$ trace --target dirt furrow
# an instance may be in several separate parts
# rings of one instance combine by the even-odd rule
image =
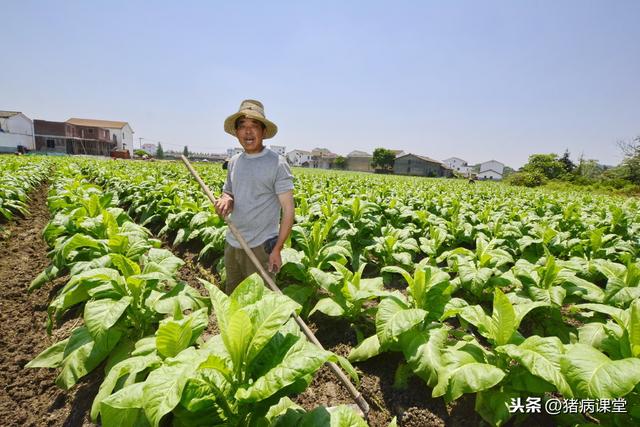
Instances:
[[[5,226],[7,237],[0,242],[0,418],[2,426],[74,426],[91,425],[88,418],[88,410],[99,385],[100,378],[98,373],[86,377],[70,391],[65,391],[55,386],[56,371],[52,369],[24,369],[25,365],[39,353],[58,339],[63,338],[68,328],[64,326],[54,332],[54,338],[45,334],[46,311],[52,289],[61,285],[64,279],[59,279],[37,291],[30,294],[26,291],[31,281],[49,264],[46,245],[40,234],[50,219],[46,203],[47,186],[43,185],[31,195],[30,215]]]

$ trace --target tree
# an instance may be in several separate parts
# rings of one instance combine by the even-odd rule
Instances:
[[[164,159],[164,151],[161,144],[159,142],[158,145],[156,152],[156,158],[160,159]]]
[[[374,169],[379,169],[388,172],[392,171],[394,166],[395,159],[395,155],[393,151],[383,148],[376,148],[373,153],[373,156],[371,164]]]
[[[183,154],[185,157],[189,157],[189,151],[187,146],[184,146],[183,153]]]
[[[560,163],[562,163],[565,172],[568,173],[572,173],[576,167],[576,166],[570,159],[570,154],[568,149],[566,149],[563,155],[559,160]]]
[[[623,169],[623,174],[624,178],[636,184],[640,184],[640,136],[636,136],[632,141],[619,141],[618,145],[625,157],[621,165]]]
[[[549,153],[551,154],[534,154],[529,156],[528,163],[523,166],[521,170],[525,172],[537,172],[549,179],[559,178],[565,171],[564,165],[558,158],[557,154]]]
[[[135,150],[134,151],[134,155],[139,156],[137,157],[141,157],[147,155],[149,154],[144,150],[142,149],[137,149]]]
[[[346,165],[346,158],[342,156],[337,156],[334,161],[333,163],[336,169],[345,169]]]
[[[597,160],[593,159],[585,159],[582,155],[578,161],[578,165],[575,171],[576,175],[580,177],[585,178],[588,180],[593,180],[602,174],[603,170],[599,165]]]

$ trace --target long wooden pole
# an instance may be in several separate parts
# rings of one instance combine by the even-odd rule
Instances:
[[[274,292],[282,294],[282,292],[271,278],[253,252],[237,228],[230,219],[224,218],[230,230],[250,259],[266,283]],[[339,366],[332,362],[327,362],[328,366],[334,373],[346,388],[365,416],[369,413],[369,405],[363,397],[357,390],[346,375]],[[196,180],[212,204],[215,204],[216,200],[208,187],[204,182],[186,157],[182,154],[181,158],[184,163],[191,174]],[[294,319],[306,337],[310,341],[322,349],[325,349],[302,319],[294,313]]]

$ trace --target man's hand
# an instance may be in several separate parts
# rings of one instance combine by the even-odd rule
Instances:
[[[282,265],[281,252],[282,251],[278,248],[274,248],[269,256],[268,267],[269,272],[276,273],[278,273]]]
[[[220,198],[217,199],[214,206],[217,214],[224,218],[232,212],[233,208],[233,197],[226,193],[223,193]]]

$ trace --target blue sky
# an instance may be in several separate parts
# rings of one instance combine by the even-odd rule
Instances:
[[[263,100],[268,115],[281,129],[271,142],[291,148],[326,147],[340,154],[383,147],[399,149],[440,159],[456,156],[474,163],[494,158],[516,168],[522,165],[530,154],[570,150],[572,157],[596,158],[607,164],[617,164],[621,158],[616,142],[640,135],[640,1],[428,1],[216,2],[73,1],[55,2],[16,1],[3,3],[0,32],[3,48],[0,63],[0,109],[23,111],[32,118],[61,121],[74,117],[129,121],[138,137],[162,141],[165,149],[180,149],[186,144],[193,151],[222,152],[238,143],[223,131],[223,119],[237,110],[242,98]]]

